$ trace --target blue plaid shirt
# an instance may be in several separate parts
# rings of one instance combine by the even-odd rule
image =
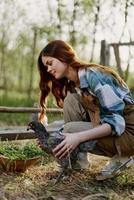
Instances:
[[[114,77],[101,72],[94,68],[89,68],[91,69],[85,69],[79,70],[80,88],[88,88],[89,91],[94,95],[98,97],[100,104],[100,122],[101,124],[106,123],[110,124],[112,128],[112,135],[115,135],[120,136],[125,130],[125,121],[123,116],[123,112],[125,105],[125,103],[134,104],[134,100],[132,98],[128,87],[123,86],[125,87],[120,86],[118,82],[114,79]]]

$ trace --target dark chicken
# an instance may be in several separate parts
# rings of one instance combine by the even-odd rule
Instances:
[[[43,151],[44,151],[49,154],[53,155],[53,154],[52,150],[60,143],[64,140],[65,136],[59,131],[51,132],[53,133],[48,133],[46,129],[42,124],[42,123],[35,121],[33,121],[29,123],[28,126],[27,130],[28,130],[32,129],[35,133],[39,141],[39,145]],[[58,162],[61,166],[62,171],[61,172],[58,177],[56,182],[58,182],[62,176],[62,175],[66,174],[69,168],[76,162],[77,158],[79,152],[90,152],[92,149],[95,143],[95,140],[93,144],[93,142],[88,141],[83,143],[82,143],[76,147],[76,148],[68,157],[58,160]]]

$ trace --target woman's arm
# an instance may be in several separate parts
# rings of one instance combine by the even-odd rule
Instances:
[[[78,134],[78,137],[80,137],[80,143],[83,142],[90,140],[94,140],[97,139],[110,135],[112,130],[110,125],[107,123],[105,123],[89,130],[84,131],[76,133]]]
[[[126,87],[126,92],[124,87],[124,90],[119,84],[115,84],[114,81],[114,79],[109,75],[106,76],[106,74],[92,71],[92,72],[87,71],[86,76],[87,76],[87,80],[90,86],[91,91],[96,95],[99,101],[100,105],[100,118],[101,124],[107,123],[111,125],[112,129],[112,135],[116,135],[120,136],[124,132],[125,128],[125,120],[123,116],[123,111],[125,106],[125,102],[123,100],[125,92],[126,93],[127,96],[128,92],[127,88]],[[118,88],[120,87],[120,89],[118,92]]]
[[[75,133],[68,133],[64,135],[66,136],[65,138],[53,151],[53,153],[56,155],[54,156],[60,159],[67,156],[70,153],[82,142],[89,141],[89,140],[93,140],[97,139],[110,135],[112,130],[110,125],[107,123],[105,123],[101,125],[92,129]]]

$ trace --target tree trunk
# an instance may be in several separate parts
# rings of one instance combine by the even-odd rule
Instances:
[[[59,22],[57,26],[59,39],[61,37],[62,33],[62,27],[61,23],[62,21],[61,10],[61,6],[60,2],[61,4],[60,0],[57,0],[57,6],[58,4],[57,9],[57,14]]]
[[[3,30],[2,34],[1,45],[1,58],[0,65],[1,79],[2,88],[4,88],[6,94],[7,90],[7,83],[6,72],[5,59],[6,49],[5,38],[5,34]]]
[[[97,0],[96,5],[97,3],[96,7],[97,11],[95,14],[94,24],[93,33],[92,49],[91,55],[90,62],[92,62],[94,57],[94,52],[96,40],[95,38],[97,30],[97,27],[99,19],[100,5],[100,0]]]
[[[75,27],[74,23],[76,19],[76,16],[77,12],[76,7],[80,5],[79,4],[76,0],[73,0],[73,10],[72,19],[70,25],[70,30],[71,28],[70,33],[70,42],[73,47],[77,46],[76,45],[76,34]]]
[[[36,49],[37,37],[37,29],[35,28],[33,28],[33,35],[34,33],[33,40],[32,51],[32,55],[30,67],[30,74],[29,85],[28,94],[28,98],[32,99],[31,98],[32,91],[33,85],[33,80],[34,78],[33,77],[34,73],[33,75],[34,70],[35,58]]]

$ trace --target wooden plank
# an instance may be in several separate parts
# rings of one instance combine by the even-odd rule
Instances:
[[[7,113],[36,113],[41,112],[41,109],[39,108],[25,107],[10,107],[0,106],[0,112]],[[51,113],[62,113],[63,111],[63,109],[57,108],[59,109],[55,108],[48,108],[47,107],[46,112]]]
[[[0,132],[0,139],[1,141],[12,140],[17,140],[28,139],[32,139],[36,138],[34,132],[30,130],[30,131],[25,130],[21,130],[17,129],[19,130],[9,130],[3,131],[5,130],[1,131]]]
[[[110,54],[109,49],[109,44],[107,44],[105,40],[102,40],[101,42],[101,46],[100,59],[100,64],[103,65],[109,66],[109,52]]]
[[[16,127],[1,128],[0,131],[0,140],[2,141],[11,140],[15,140],[30,139],[35,139],[36,137],[36,136],[32,130],[27,131],[27,126],[22,126],[24,127],[18,127],[14,128]],[[56,121],[52,123],[47,126],[46,127],[47,131],[50,133],[56,131],[57,131],[63,126],[64,122],[63,120],[59,121]]]
[[[112,46],[116,45],[121,46],[127,46],[134,45],[134,41],[130,41],[132,42],[127,42],[119,43],[121,42],[117,43],[111,43],[108,45]]]

